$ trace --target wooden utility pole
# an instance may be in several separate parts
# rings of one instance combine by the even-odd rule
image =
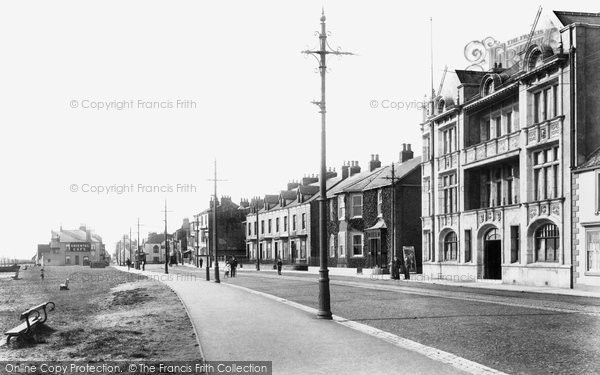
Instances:
[[[392,264],[393,259],[396,255],[396,223],[395,225],[396,217],[396,213],[395,206],[396,208],[395,199],[395,182],[400,179],[395,177],[395,165],[393,162],[391,165],[391,177],[385,177],[383,178],[391,180],[391,227],[392,227],[391,231],[392,239],[391,244],[392,246],[390,260],[389,258],[390,275],[394,274],[393,273]]]

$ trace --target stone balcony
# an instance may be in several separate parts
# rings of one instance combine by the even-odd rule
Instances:
[[[541,122],[530,126],[525,129],[527,136],[527,146],[533,146],[557,139],[559,138],[562,131],[562,125],[564,116],[559,116],[552,119]]]
[[[458,152],[453,152],[455,153],[451,153],[441,156],[435,160],[437,160],[438,173],[439,172],[443,172],[447,170],[454,169],[458,168]]]
[[[464,164],[468,164],[494,157],[512,151],[519,149],[519,140],[520,130],[512,133],[501,136],[482,143],[465,148],[463,155],[464,155]]]

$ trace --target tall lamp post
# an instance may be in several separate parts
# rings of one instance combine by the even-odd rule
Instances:
[[[320,177],[319,216],[319,253],[320,257],[319,282],[319,305],[317,317],[325,319],[332,319],[332,314],[330,306],[330,294],[328,270],[327,245],[327,225],[326,218],[327,214],[326,197],[326,97],[326,63],[327,55],[353,55],[353,53],[347,52],[343,52],[339,49],[333,50],[329,45],[327,41],[326,18],[322,10],[321,23],[321,31],[315,33],[319,38],[321,47],[317,50],[306,50],[301,52],[307,55],[311,55],[316,58],[319,64],[319,70],[321,78],[321,101],[312,103],[319,106],[321,115],[321,156]]]
[[[164,228],[165,248],[165,274],[168,274],[169,256],[169,246],[167,228],[167,212],[171,212],[167,210],[167,202],[165,199],[164,217],[165,226]]]
[[[214,165],[214,179],[210,180],[214,182],[214,189],[213,210],[212,225],[213,229],[212,232],[214,252],[215,266],[215,282],[220,283],[219,269],[218,260],[218,245],[217,222],[217,182],[226,180],[217,180],[217,162],[215,158]]]
[[[256,214],[256,225],[255,227],[257,240],[256,243],[256,270],[260,272],[260,258],[261,254],[260,247],[260,240],[259,231],[260,229],[259,222],[260,200],[260,199],[261,198],[257,197],[255,202],[256,202],[255,208]]]
[[[195,240],[196,256],[196,265],[198,269],[199,267],[199,222],[199,215],[195,215],[196,220],[195,223],[195,228],[196,236]]]

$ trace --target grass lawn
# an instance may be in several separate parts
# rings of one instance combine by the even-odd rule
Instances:
[[[201,358],[193,329],[184,307],[175,293],[162,283],[140,276],[122,272],[112,268],[96,269],[81,266],[45,267],[45,279],[41,280],[39,266],[20,271],[20,281],[0,277],[0,329],[2,333],[18,325],[20,313],[40,303],[51,301],[56,304],[56,309],[48,313],[46,324],[38,326],[31,340],[11,339],[10,344],[0,345],[0,357],[4,360],[25,360],[64,361],[81,360],[91,361],[106,360],[197,360]],[[59,290],[59,285],[69,279],[69,291]]]

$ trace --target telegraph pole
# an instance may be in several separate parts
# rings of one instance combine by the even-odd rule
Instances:
[[[391,245],[392,243],[391,256],[389,261],[390,271],[390,275],[393,275],[392,262],[396,254],[396,231],[395,218],[396,214],[395,207],[395,182],[400,179],[395,178],[395,165],[396,164],[392,163],[391,168],[391,177],[385,177],[383,178],[391,180],[391,197],[392,195],[391,204],[391,223],[392,231],[391,229],[392,238]]]
[[[326,19],[323,9],[321,19],[321,31],[316,33],[320,41],[320,48],[317,50],[306,50],[301,52],[307,55],[310,55],[316,58],[319,64],[319,68],[321,79],[321,101],[312,103],[319,106],[321,115],[321,157],[320,180],[319,213],[319,252],[320,256],[319,283],[319,306],[317,317],[325,319],[332,319],[332,314],[330,306],[330,294],[328,268],[327,239],[327,223],[326,218],[327,214],[326,197],[326,94],[326,61],[327,55],[353,55],[353,53],[347,52],[343,52],[339,49],[333,50],[327,42]]]
[[[129,250],[130,256],[129,260],[133,262],[132,251],[132,241],[131,236],[132,238],[132,230],[130,226],[129,237]]]
[[[140,224],[139,217],[137,219],[137,247],[136,265],[136,269],[139,269],[140,267],[140,263],[139,265],[138,259],[141,257],[140,240],[140,226],[143,226],[143,224]],[[140,262],[141,260],[141,259],[139,260]]]

